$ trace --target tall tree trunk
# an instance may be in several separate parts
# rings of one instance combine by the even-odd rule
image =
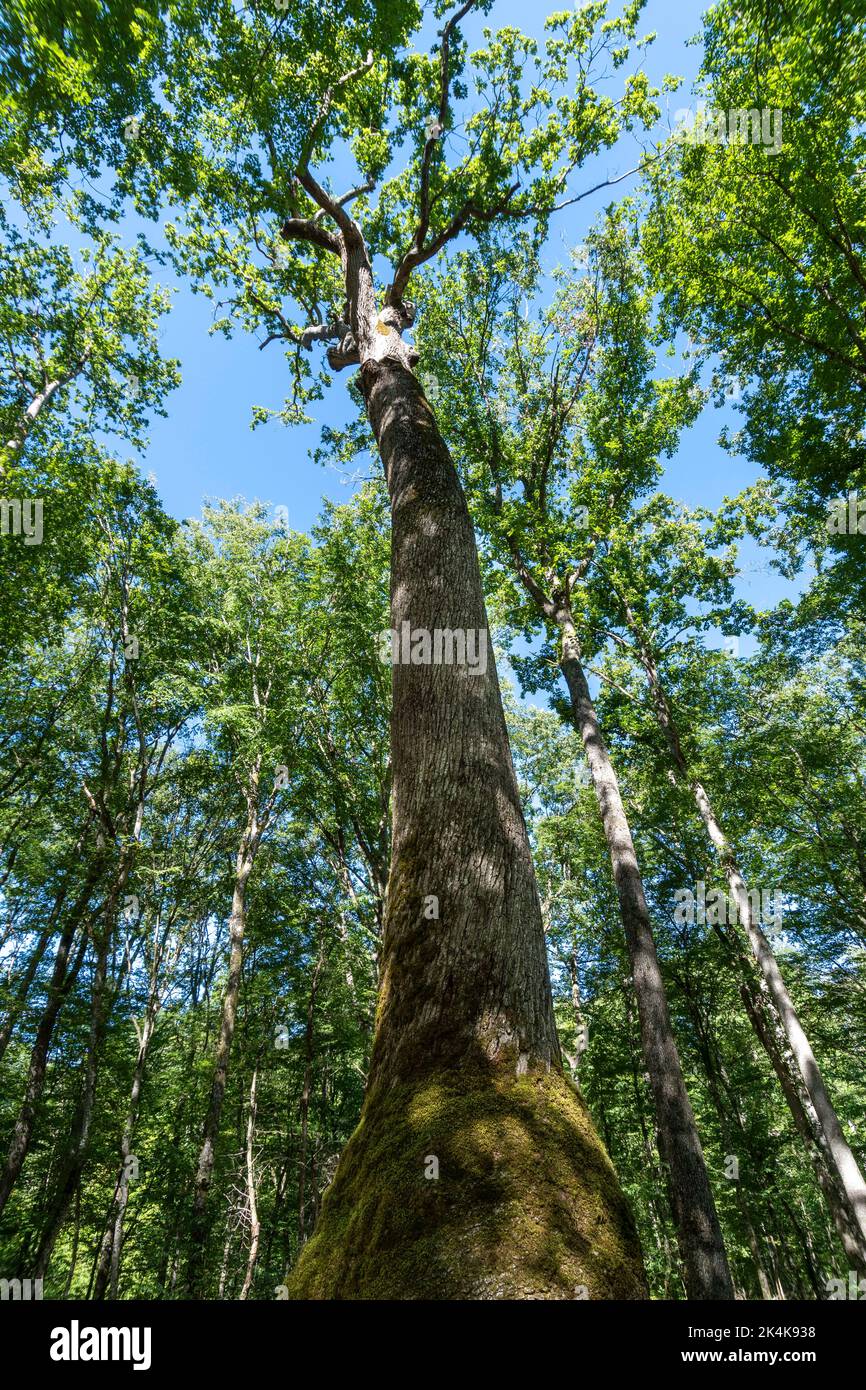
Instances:
[[[217,1297],[221,1301],[224,1297],[228,1273],[229,1259],[233,1237],[231,1222],[232,1211],[230,1209],[223,1249],[223,1252],[219,1275]]]
[[[258,1065],[254,1068],[250,1088],[248,1118],[246,1140],[246,1159],[247,1193],[250,1218],[250,1240],[247,1264],[243,1286],[239,1295],[239,1300],[246,1300],[252,1284],[258,1256],[261,1228],[257,1205],[254,1149],[257,1103]]]
[[[48,408],[59,390],[63,388],[80,375],[87,363],[90,355],[88,350],[72,365],[68,371],[55,378],[50,378],[46,375],[42,388],[35,392],[16,424],[14,435],[6,441],[5,447],[0,453],[0,474],[1,476],[7,463],[14,463],[20,454],[35,424],[42,412]]]
[[[0,474],[3,470],[3,464],[14,461],[20,453],[38,417],[50,403],[56,393],[64,383],[61,378],[47,380],[42,390],[36,392],[17,422],[14,435],[5,443],[4,457],[0,466]]]
[[[63,1294],[63,1299],[68,1300],[74,1277],[77,1263],[80,1239],[81,1213],[81,1182],[79,1181],[75,1193],[72,1246]]]
[[[0,1213],[4,1208],[20,1173],[31,1143],[36,1116],[45,1081],[50,1047],[57,1018],[79,972],[87,942],[87,929],[82,929],[77,951],[73,958],[72,951],[78,929],[83,920],[92,891],[102,871],[102,864],[96,860],[91,866],[78,897],[63,926],[58,942],[46,1003],[39,1021],[30,1060],[24,1096],[14,1128],[0,1182]]]
[[[90,1148],[90,1135],[95,1103],[100,1057],[106,1029],[109,1009],[108,965],[117,922],[120,901],[126,887],[136,848],[140,839],[144,806],[145,778],[141,775],[131,838],[121,848],[116,869],[102,912],[102,927],[92,933],[95,948],[94,969],[91,993],[91,1015],[82,1092],[78,1105],[72,1143],[55,1197],[44,1224],[35,1262],[37,1276],[44,1276],[71,1200],[79,1185]]]
[[[538,895],[489,638],[473,529],[455,468],[415,375],[396,357],[369,355],[377,321],[367,293],[353,321],[362,355],[361,386],[384,466],[392,507],[391,623],[399,635],[405,621],[418,630],[456,629],[479,632],[485,671],[458,664],[395,664],[392,673],[393,840],[381,958],[381,986],[369,1081],[360,1123],[344,1153],[313,1233],[289,1282],[291,1296],[322,1298],[571,1298],[582,1285],[593,1298],[641,1298],[646,1294],[635,1227],[612,1168],[577,1090],[562,1074]],[[346,274],[372,282],[362,247],[348,246]],[[379,321],[380,343],[394,331]]]
[[[807,1221],[804,1225],[799,1221],[791,1205],[786,1199],[782,1197],[782,1204],[788,1213],[791,1224],[798,1237],[803,1256],[803,1261],[814,1297],[818,1301],[823,1300],[825,1292],[819,1281],[814,1248]]]
[[[571,983],[572,1014],[575,1028],[575,1043],[574,1054],[572,1058],[568,1058],[576,1084],[579,1080],[579,1071],[580,1059],[588,1044],[588,1037],[587,1026],[581,1003],[578,970],[577,954],[575,948],[569,958],[569,972]]]
[[[659,1149],[657,1131],[653,1147],[645,1118],[644,1095],[639,1078],[637,1058],[641,1056],[639,1032],[635,1037],[633,1014],[633,991],[628,981],[621,985],[629,1031],[629,1070],[632,1081],[632,1091],[650,1183],[648,1206],[657,1241],[662,1253],[664,1272],[664,1298],[668,1299],[671,1278],[675,1278],[681,1290],[685,1292],[684,1270],[680,1261],[671,1246],[668,1233],[671,1205],[668,1183],[655,1158]]]
[[[40,937],[31,952],[24,972],[19,982],[15,998],[12,1002],[0,1028],[0,1061],[2,1061],[16,1022],[25,1006],[33,981],[50,942],[61,911],[68,894],[68,882],[62,885],[55,897],[49,917],[40,930]]]
[[[132,1156],[132,1141],[138,1116],[147,1057],[155,1028],[159,1002],[157,982],[155,978],[151,984],[143,1023],[138,1036],[138,1046],[127,1113],[121,1138],[119,1167],[111,1207],[101,1248],[92,1297],[97,1300],[104,1299],[108,1290],[112,1299],[117,1299],[125,1214],[128,1203],[130,1174],[129,1163]]]
[[[109,904],[106,923],[95,937],[95,954],[91,998],[91,1015],[82,1091],[78,1104],[71,1145],[56,1192],[45,1221],[34,1265],[36,1277],[44,1276],[70,1203],[79,1186],[89,1151],[100,1058],[107,1020],[108,964],[116,899]]]
[[[859,1233],[849,1212],[836,1171],[807,1095],[797,1085],[796,1066],[788,1051],[778,1016],[770,1004],[751,982],[740,985],[741,996],[756,1035],[764,1048],[776,1074],[793,1119],[822,1192],[835,1229],[851,1266],[865,1274]]]
[[[306,1177],[309,1121],[309,1107],[312,1083],[313,1050],[316,996],[320,974],[324,964],[324,953],[320,950],[311,982],[305,1031],[304,1075],[300,1103],[301,1137],[298,1176],[298,1244],[300,1250],[306,1242],[305,1204],[306,1200]]]
[[[672,1209],[689,1299],[733,1299],[734,1292],[704,1157],[679,1058],[634,845],[611,760],[600,729],[583,668],[575,629],[569,609],[561,603],[556,611],[561,633],[561,667],[571,697],[576,725],[582,739],[597,796],[616,887],[637,1000],[643,1051],[656,1111],[660,1151],[670,1178]]]
[[[172,1271],[175,1253],[186,1214],[185,1193],[176,1196],[172,1193],[163,1204],[163,1241],[157,1277],[161,1297],[166,1297],[169,1291],[169,1280],[174,1277]],[[183,1091],[173,1109],[170,1134],[170,1148],[173,1153],[181,1152],[187,1128],[186,1113],[190,1107],[191,1096],[188,1091]],[[200,1007],[199,982],[201,967],[201,939],[199,939],[189,1000],[191,1016],[195,1017]],[[194,1074],[198,1049],[197,1029],[193,1026],[189,1033],[189,1046],[185,1059],[185,1074],[190,1076]]]
[[[705,789],[697,777],[691,774],[673,718],[669,702],[660,680],[655,659],[630,609],[625,605],[627,622],[638,642],[640,656],[654,700],[656,718],[664,734],[675,767],[691,789],[700,815],[724,872],[732,900],[784,1030],[785,1039],[820,1127],[821,1135],[832,1160],[847,1210],[848,1223],[857,1234],[858,1268],[866,1265],[866,1183],[843,1132],[825,1085],[819,1065],[792,1002],[770,943],[752,912],[747,887],[732,848],[724,833]]]
[[[696,992],[685,979],[682,983],[686,1004],[693,1021],[700,1054],[703,1061],[709,1090],[713,1101],[726,1154],[735,1156],[748,1151],[746,1126],[743,1114],[715,1038]],[[746,1235],[762,1300],[771,1300],[773,1296],[762,1253],[760,1243],[752,1218],[750,1205],[744,1193],[744,1182],[739,1175],[732,1180],[736,1202]],[[729,1116],[736,1122],[737,1136],[732,1132]],[[750,1155],[749,1170],[754,1173],[755,1166]]]
[[[248,798],[248,821],[237,853],[231,915],[229,925],[230,947],[228,975],[222,1004],[213,1075],[196,1175],[187,1276],[188,1297],[203,1298],[204,1268],[208,1228],[207,1203],[215,1161],[215,1152],[227,1082],[229,1064],[236,1019],[243,963],[243,949],[246,921],[246,889],[254,863],[261,832],[256,807],[258,788],[259,764],[257,760],[252,772]]]

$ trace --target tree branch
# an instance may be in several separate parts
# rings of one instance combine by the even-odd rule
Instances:
[[[351,201],[365,193],[372,192],[376,186],[376,180],[372,177],[368,177],[365,181],[348,191],[338,199],[334,200],[337,206],[342,208]],[[311,220],[317,224],[325,214],[325,209],[320,207]]]
[[[310,351],[313,343],[318,341],[341,340],[350,332],[350,326],[345,322],[341,320],[328,324],[314,325],[304,328],[299,335],[298,341],[305,350]]]
[[[508,538],[515,570],[523,585],[544,615],[552,621],[556,620],[557,606],[543,590],[526,564],[514,539]]]
[[[503,199],[492,209],[478,209],[470,200],[456,216],[425,246],[418,249],[414,247],[404,254],[399,263],[391,285],[386,294],[386,304],[399,307],[411,276],[416,268],[437,254],[446,243],[458,235],[470,220],[491,221],[506,212],[509,203],[519,188],[519,182],[515,182],[507,191]]]
[[[422,250],[429,227],[429,180],[433,153],[444,130],[447,111],[450,81],[449,72],[449,48],[452,31],[474,5],[475,0],[466,0],[459,10],[454,13],[441,32],[440,83],[440,96],[437,120],[424,146],[421,167],[419,204],[419,219],[411,247],[416,251]]]
[[[318,246],[338,256],[342,255],[338,237],[313,219],[291,218],[286,221],[281,229],[281,237],[286,240],[302,240]]]
[[[297,176],[301,185],[318,206],[321,211],[331,216],[346,239],[360,235],[357,226],[345,210],[339,201],[332,198],[307,169],[301,169]],[[321,229],[315,218],[310,221],[313,227]]]
[[[360,353],[354,338],[348,333],[337,346],[329,348],[327,352],[327,359],[330,367],[335,371],[339,371],[349,366],[360,364]]]
[[[373,50],[368,50],[365,62],[342,76],[335,84],[328,88],[319,111],[314,121],[303,147],[297,170],[298,177],[303,181],[302,177],[307,171],[310,157],[332,107],[335,95],[356,78],[361,76],[372,68],[374,63]]]

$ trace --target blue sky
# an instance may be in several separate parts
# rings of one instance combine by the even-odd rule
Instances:
[[[252,406],[280,407],[288,389],[288,367],[278,342],[260,351],[256,339],[240,331],[230,340],[210,332],[214,306],[178,278],[174,309],[166,323],[162,344],[164,354],[180,358],[183,384],[168,401],[169,419],[155,421],[144,469],[153,473],[166,508],[179,519],[197,514],[205,497],[254,497],[288,508],[290,526],[306,531],[319,513],[323,495],[345,501],[352,484],[335,469],[315,464],[309,456],[323,423],[340,424],[348,413],[347,372],[339,375],[317,410],[316,426],[288,427],[272,421],[251,431]],[[690,505],[716,506],[755,479],[757,470],[747,460],[730,457],[716,442],[723,423],[735,419],[734,411],[708,406],[668,465],[662,487]],[[645,52],[644,66],[655,85],[668,73],[685,79],[680,91],[666,99],[670,121],[676,109],[689,104],[691,87],[700,62],[700,46],[687,43],[699,31],[702,6],[689,0],[650,0],[644,12],[643,32],[656,31],[657,39]],[[611,198],[635,189],[636,181],[630,178],[611,191],[604,190],[564,211],[554,222],[546,254],[548,269],[566,257]],[[514,24],[540,37],[548,6],[497,0],[489,16],[464,26],[469,41],[479,37],[482,24]],[[627,142],[590,164],[573,183],[572,193],[624,172],[636,163],[636,146]],[[768,606],[791,589],[779,576],[747,571],[740,591],[753,602]],[[758,554],[746,552],[743,559],[754,562]]]

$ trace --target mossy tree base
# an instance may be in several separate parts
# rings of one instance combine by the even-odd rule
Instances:
[[[615,1174],[578,1092],[558,1070],[516,1076],[511,1066],[483,1062],[369,1094],[359,1124],[346,1149],[322,1207],[319,1224],[287,1284],[290,1299],[640,1299],[648,1297],[633,1220]]]

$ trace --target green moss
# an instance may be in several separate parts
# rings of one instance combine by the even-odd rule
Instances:
[[[415,1084],[372,1091],[324,1201],[317,1229],[289,1280],[289,1296],[298,1299],[574,1299],[583,1285],[590,1299],[637,1299],[647,1297],[635,1227],[619,1184],[578,1092],[558,1071],[515,1076],[511,1069],[480,1061],[460,1071],[429,1075]],[[439,1179],[424,1177],[427,1156],[438,1158]]]

